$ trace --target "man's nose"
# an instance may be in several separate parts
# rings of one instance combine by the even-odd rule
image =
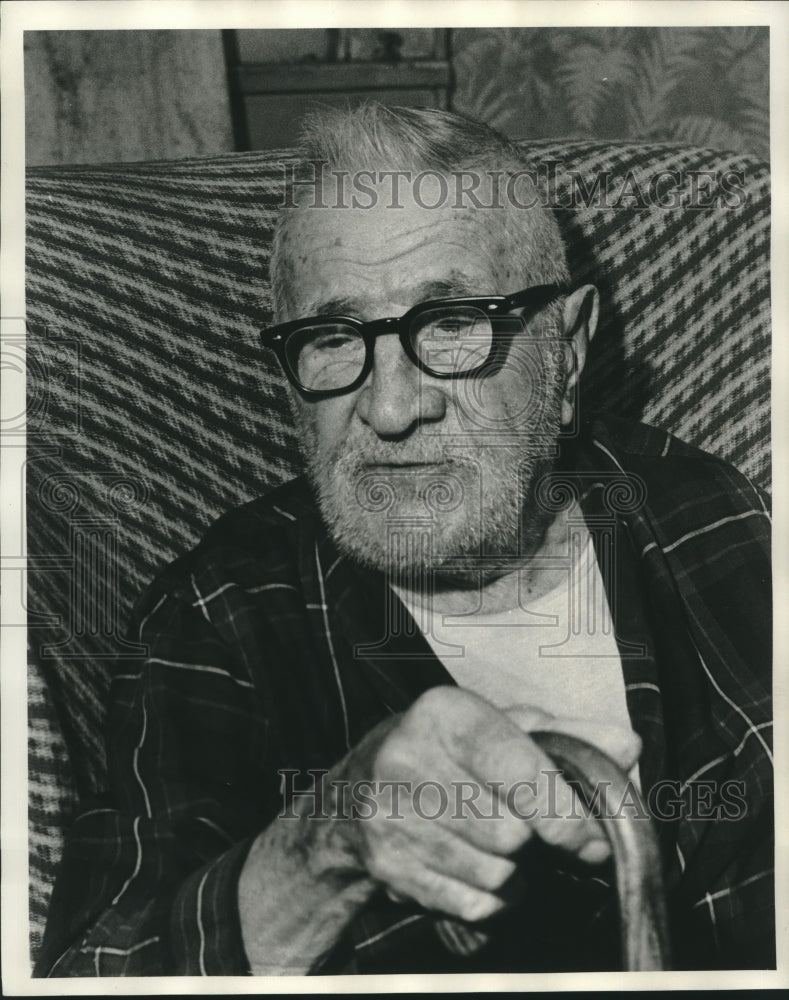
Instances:
[[[357,398],[356,409],[360,418],[382,438],[402,437],[413,431],[422,422],[435,422],[442,419],[446,411],[446,396],[427,379],[406,355],[397,336],[392,333],[375,338],[373,371]]]

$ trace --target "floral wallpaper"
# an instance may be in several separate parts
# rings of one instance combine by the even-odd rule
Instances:
[[[769,158],[769,28],[743,27],[472,29],[452,31],[454,84],[453,109],[489,123],[514,138],[578,137],[666,141],[748,153]]]

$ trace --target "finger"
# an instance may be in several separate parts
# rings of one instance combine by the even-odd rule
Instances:
[[[531,831],[547,844],[575,853],[584,861],[597,864],[607,859],[611,853],[610,844],[603,828],[576,791],[561,777],[561,768],[546,758],[532,772],[534,776],[531,780],[516,782],[505,791],[504,810],[528,825]]]
[[[377,760],[380,790],[376,796],[373,815],[360,826],[369,842],[378,844],[397,843],[414,824],[414,836],[436,834],[442,829],[446,835],[456,836],[483,851],[502,856],[516,852],[529,838],[532,832],[519,818],[508,814],[502,807],[498,791],[503,783],[479,778],[466,767],[467,747],[441,747],[431,755],[428,748],[414,760],[414,740],[396,732],[383,748]],[[482,739],[489,740],[501,723],[502,715],[491,708]],[[523,739],[514,724],[511,732]]]
[[[480,812],[475,802],[476,816],[451,808],[427,812],[416,812],[414,800],[402,802],[399,817],[383,814],[365,822],[370,857],[388,867],[392,864],[406,867],[420,866],[448,876],[480,889],[494,891],[504,884],[515,872],[515,863],[508,856],[521,847],[532,834],[528,826],[515,817],[506,815],[494,793],[489,789],[484,789],[486,813]],[[500,829],[507,826],[508,839],[502,843]]]
[[[424,741],[426,727],[431,732],[433,748],[442,750],[432,758],[443,773],[434,776],[440,782],[450,766],[457,769],[452,778],[468,778],[489,789],[502,804],[501,819],[490,823],[490,844],[480,843],[481,832],[473,822],[467,823],[464,837],[492,853],[509,854],[523,844],[533,831],[548,843],[577,852],[590,841],[600,841],[599,854],[603,854],[609,849],[604,833],[569,786],[559,776],[560,771],[512,719],[486,701],[460,689],[440,688],[426,693],[408,712],[394,739],[390,742],[385,771],[402,772],[404,761],[413,767],[414,742]],[[544,718],[543,714],[530,716],[535,722]]]
[[[505,714],[525,732],[545,728],[551,728],[556,719],[554,715],[538,707],[527,704],[516,704],[505,709]]]
[[[437,911],[470,922],[483,920],[500,911],[508,904],[494,893],[478,889],[464,882],[426,868],[411,868],[400,865],[390,870],[382,869],[373,876],[387,885],[387,892],[394,892],[398,897],[410,899],[429,910]]]
[[[467,768],[477,776],[484,775],[489,783],[494,775],[500,783],[499,795],[505,818],[520,820],[527,825],[547,843],[578,853],[592,840],[601,844],[593,853],[601,859],[610,852],[606,837],[600,826],[588,812],[575,792],[561,777],[561,769],[510,719],[501,714],[495,740],[481,740],[471,747]],[[503,833],[507,826],[506,822],[501,824]]]
[[[435,835],[427,838],[421,836],[412,843],[413,857],[425,868],[473,887],[490,892],[497,892],[514,877],[517,870],[515,862],[509,858],[492,853],[470,843],[459,834],[434,830]]]
[[[505,782],[497,780],[495,767],[486,775],[484,766],[471,770],[469,763],[483,746],[498,744],[503,723],[508,736],[522,743],[524,738],[519,728],[487,701],[461,688],[435,688],[422,696],[383,745],[376,761],[378,776],[408,778],[413,781],[412,795],[421,784],[443,784],[452,808],[439,808],[436,822],[452,828],[456,834],[479,849],[502,856],[508,855],[519,849],[532,835],[530,828],[517,817],[503,810],[498,790]],[[498,763],[498,753],[491,752],[490,761]],[[421,807],[433,808],[422,799]],[[429,782],[418,780],[428,774]],[[544,717],[535,715],[535,723]],[[416,803],[406,802],[411,809]],[[537,748],[529,741],[534,753]]]

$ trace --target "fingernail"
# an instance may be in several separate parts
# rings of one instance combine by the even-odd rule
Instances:
[[[603,862],[610,856],[611,850],[608,840],[593,840],[586,843],[579,852],[578,856],[583,862],[591,864],[598,864]]]

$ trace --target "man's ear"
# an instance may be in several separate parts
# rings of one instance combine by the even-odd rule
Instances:
[[[562,401],[561,417],[562,425],[572,424],[574,403],[577,393],[578,382],[586,361],[588,346],[596,330],[599,312],[599,296],[596,288],[591,285],[585,285],[578,288],[565,298],[563,316],[563,333],[571,348],[567,353],[566,370],[567,374]]]

